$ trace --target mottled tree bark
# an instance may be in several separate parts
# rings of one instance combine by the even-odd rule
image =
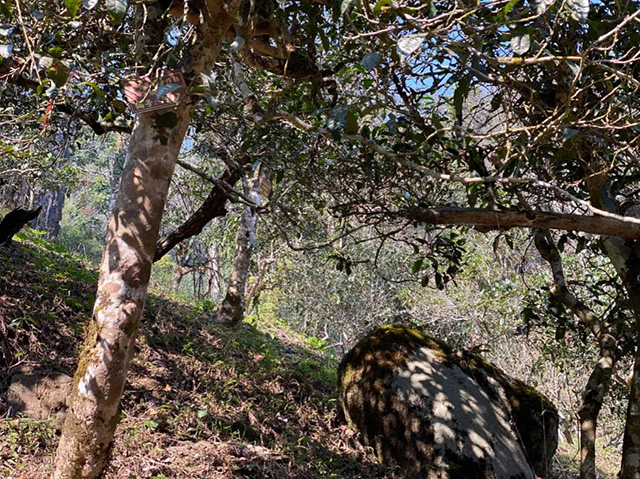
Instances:
[[[217,319],[220,323],[232,326],[237,324],[243,319],[246,307],[245,300],[245,290],[250,268],[251,256],[257,240],[256,231],[256,225],[258,217],[258,213],[255,207],[247,205],[244,209],[236,237],[236,247],[226,295],[219,307],[217,313]],[[271,169],[261,166],[256,175],[252,178],[244,182],[246,185],[245,192],[258,207],[262,205],[263,197],[267,197],[271,188]]]
[[[115,429],[119,419],[120,402],[146,297],[155,248],[170,181],[190,119],[193,106],[184,102],[178,107],[138,115],[131,137],[129,151],[117,200],[111,215],[101,267],[96,303],[70,393],[70,405],[57,452],[54,479],[91,479],[101,477],[107,463]],[[185,67],[187,79],[198,79],[199,73],[211,71],[223,37],[230,23],[221,3],[211,0],[207,4],[203,22],[197,29],[198,40],[190,50],[191,59]],[[152,19],[146,32],[154,26]]]
[[[120,192],[109,224],[93,316],[75,377],[70,397],[70,406],[58,450],[55,479],[98,478],[107,462],[113,436],[119,417],[119,405],[147,292],[153,256],[169,185],[179,150],[190,120],[188,108],[183,106],[175,110],[155,112],[139,115],[134,129],[128,159],[122,179]],[[172,122],[170,128],[158,126],[168,121]],[[164,143],[156,139],[158,134],[165,138]]]

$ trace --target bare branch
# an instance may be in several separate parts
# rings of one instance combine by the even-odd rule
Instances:
[[[438,208],[415,208],[399,212],[399,215],[421,223],[449,225],[464,225],[485,227],[489,229],[504,230],[516,227],[537,228],[548,230],[578,231],[586,233],[608,236],[616,236],[631,239],[640,239],[640,223],[627,221],[629,217],[621,217],[622,219],[594,216],[555,213],[540,211],[494,210],[470,208],[440,207]]]
[[[179,243],[200,233],[204,227],[214,218],[224,216],[227,212],[225,207],[226,203],[229,198],[229,192],[225,189],[217,185],[234,185],[241,177],[242,172],[234,169],[226,169],[222,176],[218,179],[213,178],[215,185],[208,196],[200,207],[181,225],[172,232],[159,240],[156,245],[154,257],[154,262],[158,261]]]

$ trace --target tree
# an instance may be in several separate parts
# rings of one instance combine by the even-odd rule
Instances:
[[[628,314],[640,328],[637,242],[640,230],[633,203],[638,186],[637,156],[638,66],[634,48],[639,41],[637,1],[590,5],[585,1],[475,4],[464,2],[339,2],[332,17],[321,2],[291,3],[274,10],[268,2],[200,2],[144,2],[127,11],[124,0],[98,6],[103,16],[82,8],[79,2],[56,2],[14,5],[22,30],[12,35],[13,55],[0,63],[0,74],[16,88],[17,99],[33,99],[23,91],[35,92],[39,109],[46,104],[88,125],[94,132],[129,131],[120,91],[113,83],[130,68],[153,79],[162,67],[184,69],[190,98],[175,108],[139,114],[133,127],[127,163],[109,228],[94,317],[74,384],[71,411],[61,439],[56,477],[97,477],[104,466],[117,420],[118,405],[144,300],[169,182],[188,126],[209,124],[218,99],[240,89],[246,114],[240,150],[276,150],[279,157],[269,162],[277,183],[291,182],[285,194],[274,199],[275,218],[295,220],[313,210],[334,213],[348,233],[368,225],[381,239],[405,232],[401,240],[416,247],[415,272],[441,289],[455,276],[461,248],[455,235],[427,236],[435,227],[463,225],[486,231],[523,227],[558,233],[536,233],[538,249],[553,268],[556,297],[581,320],[602,353],[585,388],[582,412],[582,478],[593,478],[597,416],[615,364],[628,349],[636,349],[636,362],[629,403],[621,479],[640,475],[640,359],[637,330],[629,334]],[[621,292],[620,301],[605,316],[563,279],[559,258],[564,243],[608,258],[618,275],[610,284]],[[218,77],[209,75],[225,38],[231,43]],[[13,2],[4,1],[1,13],[10,20],[14,14]],[[243,64],[252,67],[250,76],[234,75]],[[56,32],[52,48],[39,39]],[[198,97],[206,99],[202,110],[195,109]],[[75,47],[77,66],[68,62]],[[215,112],[225,114],[231,101]],[[186,16],[170,19],[183,9]],[[289,208],[287,201],[306,208]],[[79,77],[70,79],[71,66]]]
[[[29,5],[29,12],[23,12],[25,4],[15,3],[15,11],[23,28],[14,50],[22,55],[2,61],[4,78],[18,86],[40,92],[48,86],[49,105],[85,122],[97,133],[108,131],[128,131],[128,127],[114,120],[122,111],[122,99],[113,88],[102,88],[93,80],[122,72],[127,65],[135,66],[136,75],[145,70],[152,83],[161,69],[179,64],[184,73],[189,90],[186,98],[174,108],[138,114],[132,129],[128,155],[108,229],[94,312],[71,391],[69,411],[58,449],[54,478],[99,477],[105,467],[119,415],[119,403],[144,303],[168,188],[183,140],[193,115],[202,78],[209,76],[224,38],[235,39],[232,46],[246,62],[275,73],[302,79],[319,74],[310,58],[297,52],[292,34],[272,15],[272,5],[263,1],[254,8],[243,2],[226,3],[216,0],[202,2],[150,2],[135,5],[131,16],[127,16],[127,2],[107,2],[103,17],[83,11],[80,2],[64,2],[67,17],[88,16],[87,22],[66,22],[57,11],[61,4]],[[65,44],[48,49],[51,56],[38,60],[34,55],[34,38],[51,27]],[[66,49],[81,44],[83,48],[76,52],[82,67],[87,69],[82,86],[70,80],[71,65],[62,58]],[[101,120],[93,116],[101,108],[85,109],[72,94],[74,90],[95,100],[110,112]],[[109,60],[97,65],[91,63],[104,49],[120,54],[124,64]],[[186,17],[177,19],[179,33],[167,42],[165,35],[173,24],[170,16],[183,11]],[[4,15],[10,18],[14,12],[13,2],[2,3]],[[23,74],[23,66],[33,63],[36,80]],[[61,102],[59,89],[68,94]],[[75,25],[86,31],[70,31]],[[95,8],[95,3],[88,2],[87,9]],[[288,11],[278,14],[286,19]],[[107,21],[120,26],[112,28]]]
[[[602,353],[584,390],[581,418],[581,478],[595,478],[595,444],[597,417],[615,365],[631,341],[635,342],[636,364],[629,400],[621,475],[625,479],[640,475],[640,431],[636,412],[640,398],[640,357],[637,331],[630,335],[625,313],[632,312],[636,331],[640,324],[637,242],[639,221],[632,212],[638,184],[636,133],[638,66],[634,53],[638,35],[636,2],[590,6],[587,2],[477,5],[441,2],[418,6],[408,2],[391,6],[365,4],[351,13],[348,53],[361,57],[361,65],[343,69],[338,84],[352,86],[338,91],[343,104],[304,116],[286,111],[275,112],[273,116],[307,133],[319,142],[333,142],[335,151],[321,168],[333,174],[327,184],[334,192],[330,208],[341,217],[366,223],[385,217],[399,225],[464,225],[487,231],[524,227],[561,233],[536,232],[538,249],[553,268],[556,297],[583,322]],[[607,257],[618,276],[615,285],[625,296],[609,315],[586,306],[591,300],[579,300],[563,278],[558,245],[568,242]],[[456,271],[433,268],[436,283],[442,287]],[[432,263],[425,253],[418,270]],[[349,180],[336,181],[336,174]]]
[[[227,325],[236,325],[243,319],[246,308],[245,293],[253,251],[256,245],[257,239],[256,227],[259,216],[257,209],[263,205],[263,199],[268,199],[271,188],[271,170],[266,166],[260,165],[253,176],[243,181],[246,196],[251,200],[253,204],[247,204],[243,210],[235,241],[235,252],[226,294],[218,309],[217,316],[217,321]]]

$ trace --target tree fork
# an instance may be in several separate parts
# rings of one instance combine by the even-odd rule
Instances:
[[[180,226],[157,242],[156,249],[154,255],[153,261],[157,262],[179,243],[200,233],[205,226],[214,218],[224,216],[227,212],[225,206],[229,198],[229,193],[222,188],[216,185],[212,189],[208,196],[199,208]],[[241,172],[236,169],[227,169],[219,179],[219,181],[224,182],[232,186],[240,179]]]

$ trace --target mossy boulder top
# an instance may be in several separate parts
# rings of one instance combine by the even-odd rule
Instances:
[[[475,355],[452,348],[445,343],[423,333],[398,325],[388,325],[374,330],[362,340],[344,357],[339,369],[339,384],[342,403],[348,421],[361,435],[365,443],[373,447],[383,465],[397,466],[405,476],[433,479],[533,479],[537,476],[546,477],[549,464],[557,446],[558,413],[553,404],[532,388],[507,376],[495,366]]]

